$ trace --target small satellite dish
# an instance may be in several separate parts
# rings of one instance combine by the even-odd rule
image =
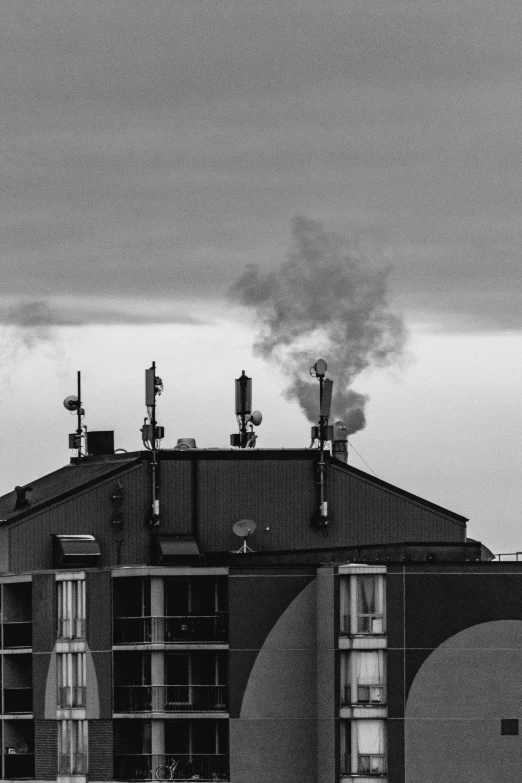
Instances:
[[[254,520],[250,519],[244,519],[235,523],[232,528],[235,535],[241,538],[246,538],[252,533],[256,530],[256,524]]]
[[[257,411],[253,411],[250,415],[249,420],[254,426],[258,426],[261,424],[262,420],[262,414],[260,411],[256,410]]]
[[[77,395],[70,395],[64,399],[63,404],[66,409],[70,411],[74,411],[78,409],[79,402]]]
[[[320,359],[315,363],[314,368],[317,376],[320,377],[324,376],[326,372],[327,368],[327,365],[325,361],[326,360]]]
[[[244,519],[235,523],[232,528],[235,535],[243,539],[242,547],[235,553],[244,553],[254,551],[249,547],[247,546],[246,541],[249,535],[253,533],[256,529],[256,524],[254,520],[250,519]]]

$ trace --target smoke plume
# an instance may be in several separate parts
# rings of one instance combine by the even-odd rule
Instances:
[[[335,381],[331,415],[347,424],[349,435],[365,427],[365,407],[368,397],[351,389],[353,381],[362,371],[371,366],[387,366],[400,358],[406,339],[406,331],[401,317],[389,311],[386,299],[388,270],[373,268],[349,248],[347,241],[338,235],[326,232],[320,223],[297,216],[292,223],[293,244],[288,257],[276,271],[262,274],[256,265],[249,265],[231,289],[231,298],[256,312],[261,327],[254,345],[255,353],[277,364],[289,379],[289,384],[284,393],[287,399],[297,401],[311,422],[318,422],[319,407],[317,381],[308,376],[308,368],[319,358],[324,358],[328,365],[327,375]]]

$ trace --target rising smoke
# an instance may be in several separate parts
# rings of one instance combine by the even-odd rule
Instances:
[[[402,318],[389,310],[386,300],[388,270],[373,268],[348,247],[347,241],[338,235],[326,232],[320,223],[297,216],[292,223],[293,244],[288,257],[276,271],[262,274],[256,265],[249,265],[230,290],[232,299],[255,311],[261,327],[254,345],[255,353],[277,364],[290,381],[284,393],[287,399],[297,401],[311,422],[318,420],[318,395],[317,382],[308,376],[308,367],[321,357],[327,361],[329,377],[334,379],[332,410],[334,420],[342,419],[351,434],[365,427],[365,407],[368,397],[350,388],[355,378],[368,367],[389,365],[398,360],[404,350],[406,333]]]

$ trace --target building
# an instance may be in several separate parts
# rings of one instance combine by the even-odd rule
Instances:
[[[522,707],[519,672],[522,660],[522,577],[518,563],[499,563],[483,545],[467,538],[465,518],[366,474],[319,449],[198,449],[186,441],[181,448],[116,454],[107,445],[26,487],[0,498],[1,679],[2,780],[139,781],[165,777],[175,780],[226,781],[233,783],[332,783],[340,781],[402,783],[518,781],[522,754],[518,733]]]

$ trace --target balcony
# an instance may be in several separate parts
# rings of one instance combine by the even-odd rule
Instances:
[[[27,714],[31,714],[33,709],[33,693],[31,687],[20,687],[18,688],[8,688],[4,689],[4,703],[3,710],[5,714],[19,714],[23,713]]]
[[[60,619],[58,622],[58,639],[70,640],[75,639],[85,639],[86,623],[85,619],[76,619]]]
[[[357,700],[353,703],[351,692],[351,685],[344,685],[343,702],[343,706],[349,706],[353,704],[360,705],[381,705],[385,704],[385,699],[384,686],[380,685],[363,685],[359,684],[356,689],[357,695]]]
[[[35,758],[34,753],[19,754],[11,753],[4,756],[4,779],[15,779],[35,779]]]
[[[356,618],[356,634],[365,635],[380,635],[384,634],[384,616],[381,614],[358,614]],[[343,615],[341,626],[341,635],[348,636],[352,634],[351,627],[351,615]]]
[[[30,648],[32,645],[32,621],[24,621],[22,622],[6,622],[3,626],[3,645],[4,649],[22,648],[26,647]]]
[[[214,712],[228,711],[227,692],[227,686],[221,685],[167,685],[153,686],[147,685],[139,686],[134,685],[130,686],[114,686],[114,713],[137,712]]]
[[[158,767],[177,761],[177,764],[172,779],[176,781],[229,781],[228,760],[228,754],[173,754],[161,755],[127,754],[114,756],[114,779],[121,781],[144,780],[156,780],[155,772]]]
[[[115,618],[114,623],[114,644],[179,643],[188,643],[213,642],[224,643],[227,639],[227,617],[223,612],[207,616],[190,615],[162,617],[137,617]]]
[[[86,690],[85,686],[63,686],[59,688],[58,697],[58,706],[64,708],[78,708],[85,707],[86,703]]]
[[[80,753],[73,754],[59,754],[59,775],[83,775],[87,774],[87,756]]]
[[[350,754],[346,754],[342,759],[341,770],[341,776],[362,776],[383,777],[386,773],[386,756],[383,754],[361,754],[355,760],[355,770],[352,772],[352,758]]]

